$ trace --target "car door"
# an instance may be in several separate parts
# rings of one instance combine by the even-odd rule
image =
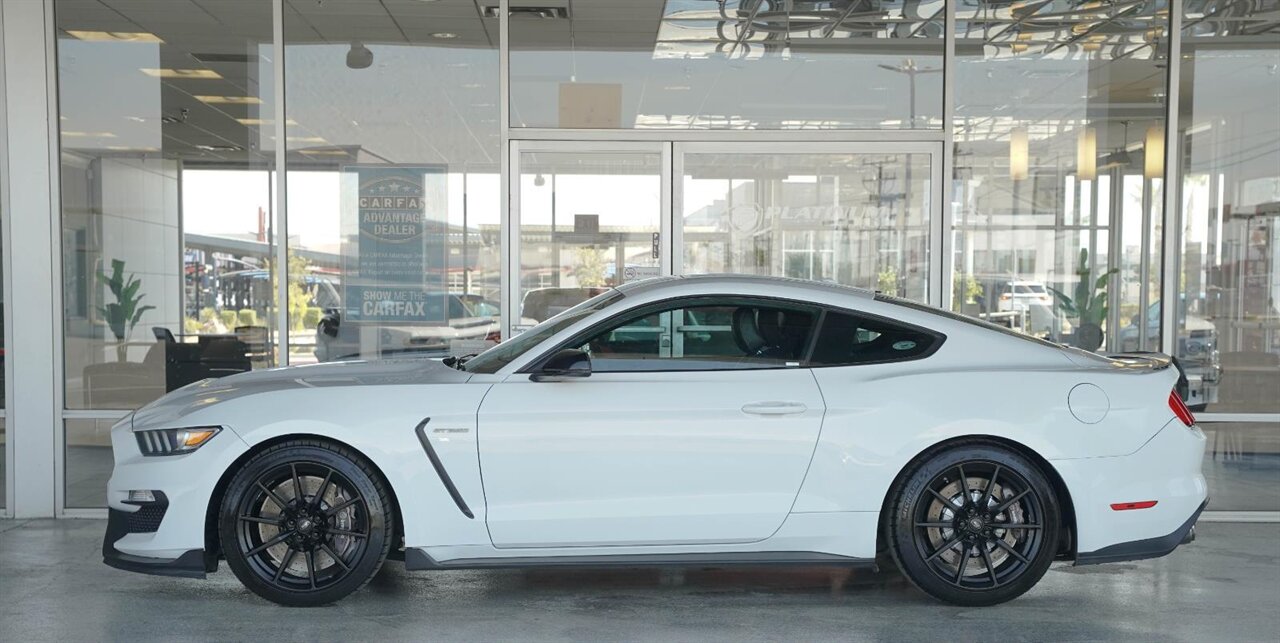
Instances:
[[[496,547],[545,547],[753,542],[767,538],[781,526],[802,483],[819,434],[825,406],[812,374],[803,364],[817,316],[809,306],[765,300],[720,297],[683,299],[630,311],[575,338],[568,346],[589,351],[594,369],[590,377],[535,382],[528,373],[516,373],[492,388],[480,408],[478,423],[480,454],[490,536]]]

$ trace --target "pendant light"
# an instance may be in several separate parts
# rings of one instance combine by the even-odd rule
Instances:
[[[1011,130],[1010,137],[1009,160],[1010,164],[1010,178],[1016,181],[1026,179],[1029,172],[1029,148],[1028,133],[1025,127],[1018,127]]]
[[[1086,127],[1079,130],[1077,144],[1077,178],[1081,180],[1095,180],[1097,173],[1097,133],[1094,127]]]
[[[1149,127],[1146,131],[1144,150],[1144,176],[1148,179],[1162,178],[1164,173],[1164,134],[1163,127],[1156,125]]]

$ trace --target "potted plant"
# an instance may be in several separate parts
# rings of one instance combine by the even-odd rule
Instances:
[[[97,279],[109,289],[116,298],[116,302],[97,307],[118,342],[116,348],[118,362],[124,362],[127,358],[127,339],[145,311],[156,308],[150,305],[138,307],[144,295],[138,293],[141,283],[132,273],[126,279],[124,275],[125,261],[117,259],[112,259],[112,273],[109,278],[100,268],[96,273]]]
[[[1118,272],[1118,268],[1112,268],[1096,278],[1093,278],[1087,249],[1081,249],[1076,274],[1078,278],[1073,296],[1069,296],[1057,289],[1050,287],[1060,310],[1071,320],[1074,327],[1071,343],[1075,346],[1086,350],[1095,351],[1102,345],[1105,337],[1102,324],[1107,317],[1108,309],[1108,296],[1107,287],[1110,277]]]

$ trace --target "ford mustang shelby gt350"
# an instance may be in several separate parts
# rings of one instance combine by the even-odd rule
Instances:
[[[1207,496],[1200,465],[1205,439],[1174,389],[1179,376],[1168,357],[1154,354],[1105,357],[1037,340],[971,319],[866,291],[819,283],[754,277],[710,276],[651,279],[611,289],[475,357],[322,364],[253,372],[193,383],[137,411],[113,428],[114,471],[108,485],[110,519],[102,550],[107,565],[139,572],[202,578],[223,560],[248,588],[273,602],[298,606],[330,603],[360,589],[390,557],[412,570],[538,566],[872,565],[889,559],[923,592],[958,605],[987,605],[1009,600],[1032,588],[1055,560],[1089,564],[1163,556],[1190,538]]]

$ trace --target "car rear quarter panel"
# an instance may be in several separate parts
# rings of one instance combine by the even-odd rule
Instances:
[[[879,511],[890,485],[911,460],[933,446],[952,439],[969,436],[994,436],[1025,446],[1051,462],[1124,455],[1136,452],[1164,426],[1172,415],[1164,403],[1177,373],[1117,372],[1104,369],[1082,369],[1053,348],[1040,346],[980,328],[952,330],[942,348],[929,358],[895,363],[813,369],[828,409],[810,468],[794,507],[795,512],[842,511]],[[1109,404],[1105,417],[1094,423],[1081,422],[1072,412],[1068,400],[1072,388],[1080,384],[1096,384],[1105,394]]]

